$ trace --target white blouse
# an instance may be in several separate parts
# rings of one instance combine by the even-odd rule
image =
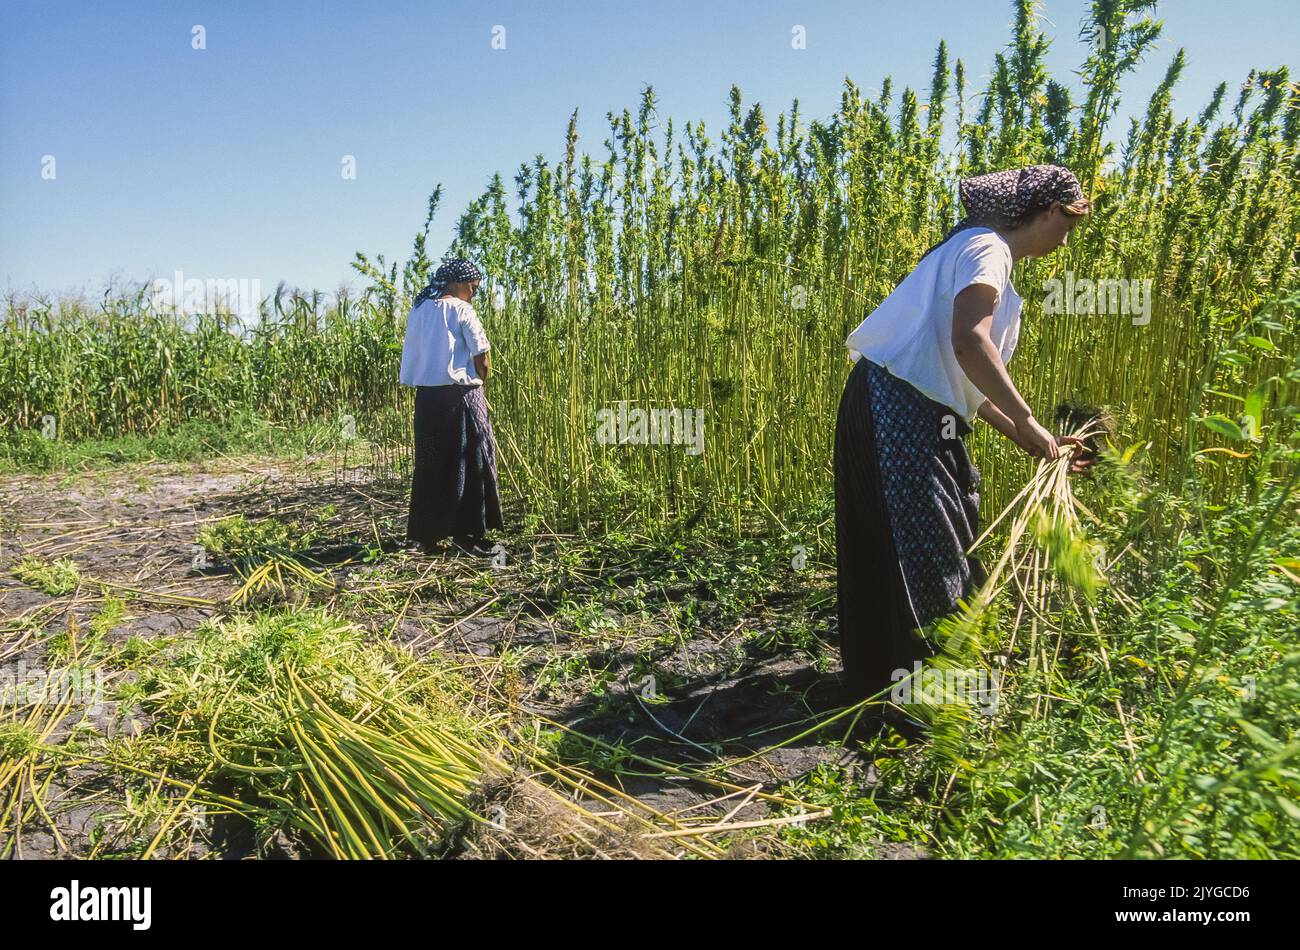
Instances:
[[[954,409],[969,425],[986,396],[967,378],[956,359],[952,343],[953,301],[960,291],[977,282],[994,287],[997,294],[990,335],[1005,365],[1011,358],[1019,337],[1022,299],[1011,284],[1012,254],[1005,240],[989,227],[967,228],[927,256],[845,340],[853,361],[866,356],[932,399]]]
[[[413,309],[407,319],[399,379],[400,384],[409,386],[482,385],[472,358],[490,350],[490,345],[481,322],[470,303],[455,297],[444,297],[437,299],[426,299]]]

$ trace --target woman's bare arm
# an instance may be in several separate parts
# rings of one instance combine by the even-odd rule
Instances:
[[[1014,426],[1021,420],[1032,416],[1032,411],[1012,382],[990,337],[993,311],[996,305],[996,290],[987,284],[972,284],[960,292],[954,300],[951,340],[957,361],[968,378]]]
[[[1000,410],[989,400],[985,399],[980,405],[977,411],[978,417],[986,421],[995,429],[1014,443],[1019,445],[1019,438],[1015,424],[1007,415]]]
[[[1031,409],[1015,387],[990,336],[993,311],[996,305],[996,292],[993,287],[983,284],[972,284],[961,291],[954,300],[951,338],[956,360],[969,380],[987,397],[986,402],[1010,423],[1011,433],[981,409],[981,416],[1030,455],[1054,460],[1059,453],[1057,439],[1034,419]]]

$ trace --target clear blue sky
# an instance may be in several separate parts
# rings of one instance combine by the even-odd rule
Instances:
[[[357,249],[404,261],[435,182],[444,183],[444,203],[431,231],[431,256],[443,255],[456,217],[498,170],[512,187],[516,168],[539,152],[556,160],[571,110],[579,109],[580,148],[601,155],[608,111],[635,107],[641,86],[651,83],[676,127],[702,118],[715,143],[725,119],[729,86],[739,84],[747,104],[760,101],[771,123],[797,96],[805,119],[834,112],[846,74],[872,95],[887,73],[901,87],[927,87],[935,45],[944,37],[977,91],[1010,34],[1011,6],[1006,0],[652,2],[271,2],[96,2],[0,0],[0,290],[99,293],[108,280],[141,281],[183,270],[190,277],[259,279],[267,295],[278,281],[330,291],[361,279],[348,267]],[[1174,0],[1160,5],[1166,29],[1155,53],[1128,82],[1115,137],[1144,102],[1179,45],[1190,59],[1175,102],[1180,115],[1196,113],[1221,78],[1235,91],[1251,67],[1294,66],[1300,39],[1294,0]],[[1074,71],[1086,53],[1077,37],[1085,0],[1048,0],[1042,5],[1053,73],[1079,91]],[[807,49],[791,50],[791,26],[806,26]],[[56,156],[57,179],[41,179],[43,155]],[[356,180],[340,176],[343,155],[356,156]],[[490,48],[495,24],[506,26],[506,50]],[[206,29],[206,50],[191,49],[191,27]]]

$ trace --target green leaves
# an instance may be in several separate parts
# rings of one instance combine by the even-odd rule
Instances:
[[[1241,425],[1235,421],[1221,414],[1215,414],[1210,416],[1200,417],[1198,421],[1207,428],[1216,433],[1237,442],[1243,441],[1245,437]]]
[[[1172,625],[1175,629],[1168,632],[1176,639],[1188,645],[1194,645],[1196,641],[1195,635],[1201,631],[1201,623],[1183,614],[1171,614],[1164,617],[1167,622]]]
[[[1257,443],[1261,441],[1261,431],[1264,411],[1272,384],[1279,379],[1275,376],[1271,376],[1257,384],[1243,397],[1211,389],[1205,392],[1239,401],[1243,404],[1243,412],[1237,421],[1220,413],[1199,417],[1198,422],[1206,428],[1232,441]],[[1256,337],[1247,337],[1248,341],[1258,341],[1275,349],[1269,341]]]
[[[1268,752],[1274,752],[1281,748],[1281,743],[1266,731],[1248,720],[1237,718],[1236,723],[1251,740]]]
[[[1258,441],[1263,418],[1263,412],[1270,386],[1276,377],[1272,377],[1258,384],[1249,392],[1244,401],[1243,424],[1243,435],[1253,441]]]

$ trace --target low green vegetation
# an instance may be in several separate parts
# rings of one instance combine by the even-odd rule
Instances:
[[[0,704],[0,857],[27,856],[35,834],[47,853],[84,856],[591,857],[762,855],[824,857],[1296,858],[1300,839],[1300,594],[1300,323],[1300,98],[1286,66],[1265,64],[1185,118],[1173,106],[1186,56],[1176,51],[1146,108],[1117,143],[1110,126],[1126,78],[1161,34],[1149,1],[1092,3],[1079,98],[1049,73],[1034,3],[1015,0],[1013,41],[995,56],[982,97],[940,43],[928,93],[884,83],[870,98],[850,79],[834,115],[807,122],[796,102],[775,120],[735,89],[716,146],[701,124],[661,122],[651,87],[634,112],[610,113],[606,155],[581,154],[574,116],[558,161],[541,156],[517,170],[515,210],[498,175],[460,217],[451,253],[480,261],[495,373],[488,386],[507,516],[505,565],[398,553],[410,461],[411,393],[396,384],[404,317],[434,264],[425,247],[441,188],[405,265],[357,255],[368,288],[350,297],[277,293],[252,327],[226,314],[158,313],[144,293],[107,295],[102,303],[12,298],[0,319],[0,473],[32,473],[276,454],[362,477],[363,521],[307,499],[291,512],[256,499],[245,512],[193,520],[194,543],[237,583],[218,600],[84,583],[76,556],[24,556],[5,569],[49,599],[0,627],[0,656],[104,674],[112,708],[91,713],[65,700]],[[847,368],[842,340],[954,220],[957,177],[1043,161],[1069,165],[1096,204],[1065,250],[1017,268],[1026,321],[1010,373],[1041,417],[1095,438],[1101,460],[1086,476],[1032,461],[982,424],[968,443],[980,469],[985,587],[930,631],[941,653],[915,677],[920,703],[891,695],[848,709],[826,698],[837,665],[832,430]],[[619,407],[702,411],[704,449],[597,440],[597,413]],[[1045,287],[1065,278],[1149,280],[1148,313],[1047,313]],[[128,631],[139,599],[206,611],[182,633],[144,636]],[[683,788],[716,796],[721,810],[669,813],[639,800]],[[889,701],[923,726],[862,734],[856,724]],[[65,842],[59,816],[90,802],[95,814],[88,842]],[[756,824],[700,830],[748,801],[772,812]],[[925,686],[974,682],[983,690],[958,701]]]
[[[80,583],[80,575],[75,561],[67,557],[60,558],[52,562],[35,555],[23,557],[12,571],[17,578],[38,588],[52,596],[60,596],[76,590]]]

